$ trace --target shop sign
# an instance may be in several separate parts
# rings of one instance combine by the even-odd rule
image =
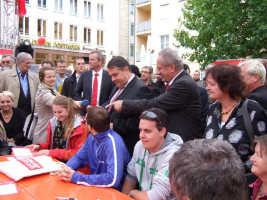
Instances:
[[[79,50],[80,50],[80,45],[66,43],[60,42],[54,42],[46,41],[44,45],[40,45],[42,46],[49,47],[53,47],[63,49]],[[36,45],[41,46],[39,45],[38,44],[38,40],[36,39],[30,39],[32,40],[28,40],[30,41],[32,45]],[[20,43],[26,40],[27,40],[29,39],[21,38],[20,41]]]

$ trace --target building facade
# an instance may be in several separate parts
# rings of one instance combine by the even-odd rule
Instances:
[[[169,47],[174,47],[177,42],[173,35],[176,28],[178,28],[178,18],[183,15],[182,10],[185,0],[136,0],[136,24],[135,55],[135,62],[137,66],[141,67],[147,65],[155,67],[158,53],[162,48]],[[189,62],[185,60],[186,63],[190,65],[191,71],[195,69],[199,69],[199,64],[195,63]],[[178,49],[180,56],[190,51],[190,50],[182,48]]]
[[[74,61],[75,57],[84,57],[88,62],[88,57],[90,52],[97,49],[101,51],[106,57],[106,61],[110,60],[113,56],[119,55],[119,22],[120,16],[119,14],[120,4],[119,0],[108,1],[102,0],[93,1],[89,0],[28,0],[26,3],[26,8],[27,12],[25,16],[19,16],[19,35],[20,41],[29,40],[34,48],[34,63],[39,64],[45,60],[50,60],[55,63],[57,59],[62,59],[66,60],[69,67]]]

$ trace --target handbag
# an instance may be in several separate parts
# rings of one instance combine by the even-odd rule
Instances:
[[[35,106],[34,105],[33,110],[31,114],[27,116],[24,126],[23,131],[24,131],[24,135],[28,140],[32,140],[33,138],[34,133],[38,120],[38,114],[33,112],[35,111],[34,110]]]

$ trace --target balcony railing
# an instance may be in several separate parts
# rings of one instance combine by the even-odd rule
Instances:
[[[152,1],[150,0],[137,0],[136,2],[136,6],[137,5],[145,3]]]
[[[151,30],[151,21],[149,20],[150,21],[145,21],[137,24],[137,33],[140,32],[147,31]]]

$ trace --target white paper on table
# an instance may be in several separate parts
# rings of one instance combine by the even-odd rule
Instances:
[[[27,177],[41,174],[46,173],[58,171],[60,168],[60,166],[58,162],[53,161],[51,157],[45,156],[38,156],[34,157],[21,157],[15,160],[11,160],[3,162],[0,163],[0,172],[1,172],[7,176],[15,181],[17,181],[25,177]],[[34,163],[28,162],[29,165],[25,165],[20,162],[19,159],[25,159],[30,161],[34,161]],[[34,167],[30,170],[29,167]]]
[[[5,195],[18,193],[17,188],[14,181],[0,181],[0,195]]]
[[[12,151],[15,157],[20,157],[33,156],[33,155],[29,148],[12,148]]]

